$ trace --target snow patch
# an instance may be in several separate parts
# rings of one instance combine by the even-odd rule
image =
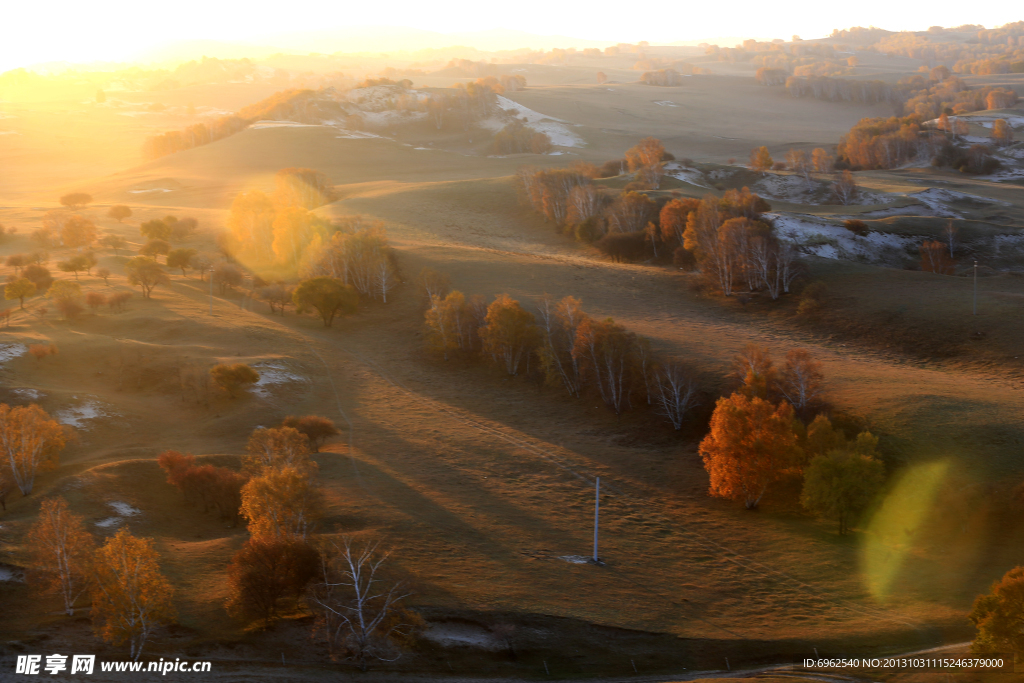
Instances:
[[[565,556],[561,556],[557,558],[572,564],[587,564],[591,562],[592,558],[588,556],[572,555]]]
[[[110,528],[118,526],[128,517],[132,517],[141,514],[141,510],[127,503],[119,501],[111,501],[106,504],[117,514],[114,516],[105,518],[95,522],[95,525],[102,528]]]
[[[665,164],[666,175],[698,187],[710,189],[705,181],[705,177],[703,173],[696,169],[688,168],[677,162],[670,162]]]
[[[671,107],[679,107],[680,105],[674,102],[670,101],[655,101],[654,103],[657,105]]]
[[[0,344],[0,364],[25,354],[28,350],[24,344],[16,343],[11,344]]]
[[[489,631],[480,626],[472,624],[448,623],[444,624],[433,624],[423,633],[423,637],[444,647],[467,646],[490,650],[498,649],[500,645]]]
[[[128,190],[129,193],[136,194],[153,193],[158,192],[163,193],[175,191],[168,188],[149,188],[147,189]]]
[[[382,136],[370,132],[349,130],[343,130],[341,134],[337,135],[336,138],[341,139],[356,139],[379,138]]]
[[[802,252],[827,259],[865,260],[871,262],[888,262],[894,265],[912,248],[916,249],[920,238],[903,236],[890,233],[869,232],[866,236],[859,236],[841,226],[819,222],[782,213],[770,213],[764,215],[773,221],[779,237],[796,245]]]
[[[569,129],[567,121],[539,113],[503,96],[498,95],[497,99],[499,108],[521,120],[525,119],[525,124],[539,132],[547,134],[551,140],[552,145],[559,147],[585,147],[585,141]],[[499,117],[494,117],[479,122],[482,127],[496,132],[506,125],[506,121]]]
[[[273,386],[296,382],[307,382],[306,378],[291,372],[282,364],[270,363],[259,363],[252,366],[259,373],[260,377],[252,389],[253,393],[265,398],[270,397]]]
[[[17,389],[13,389],[12,393],[22,398],[30,400],[37,400],[44,396],[40,391],[30,388],[19,388]]]
[[[272,128],[294,128],[317,127],[323,127],[322,124],[309,124],[283,120],[259,120],[248,127],[253,130]]]
[[[20,582],[24,581],[24,571],[11,565],[0,564],[0,582],[4,581],[15,582]]]
[[[0,135],[20,135],[20,133],[16,131],[8,130],[0,130]]]
[[[98,401],[88,400],[79,405],[58,410],[54,415],[58,422],[77,428],[84,428],[86,421],[109,416]]]

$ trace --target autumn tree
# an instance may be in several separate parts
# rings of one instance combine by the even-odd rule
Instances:
[[[29,558],[28,582],[42,594],[59,594],[64,604],[65,614],[73,616],[76,601],[87,588],[94,545],[93,537],[86,530],[82,517],[72,514],[65,499],[59,496],[42,501],[38,518],[27,535]]]
[[[804,177],[805,181],[810,182],[810,175],[813,169],[812,161],[808,156],[806,151],[794,148],[789,150],[786,155],[786,162],[789,169],[798,175]]]
[[[59,453],[64,448],[66,440],[63,428],[36,404],[14,407],[0,402],[0,467],[8,471],[24,496],[31,494],[37,474],[56,467]]]
[[[63,272],[73,272],[77,281],[78,275],[79,271],[87,270],[89,263],[85,255],[81,254],[71,256],[68,260],[60,262],[57,265],[59,270]]]
[[[853,202],[859,191],[852,173],[848,170],[844,170],[835,174],[831,185],[832,197],[839,203],[843,205],[847,205]]]
[[[131,659],[138,661],[146,642],[157,626],[174,622],[175,612],[172,602],[173,589],[160,570],[157,553],[150,539],[136,538],[126,529],[122,528],[96,551],[90,592],[92,600],[91,614],[96,632],[102,639],[115,645],[128,642]]]
[[[146,242],[139,250],[139,254],[143,256],[150,257],[154,259],[160,255],[166,255],[171,251],[171,246],[169,242],[163,239],[154,238]]]
[[[762,146],[752,150],[750,157],[750,169],[760,172],[764,175],[773,168],[774,162],[766,146]]]
[[[285,539],[289,538],[306,539],[323,513],[324,502],[322,493],[312,480],[308,471],[287,466],[266,468],[247,482],[242,490],[241,513],[248,521],[248,527],[252,537]]]
[[[816,148],[812,151],[811,160],[811,164],[814,172],[824,174],[831,171],[834,163],[834,157],[822,148]]]
[[[444,359],[448,360],[449,351],[466,348],[472,320],[467,308],[465,297],[461,292],[452,291],[442,298],[437,296],[432,297],[430,308],[425,312],[426,340],[428,347],[443,354]]]
[[[119,235],[110,233],[103,236],[100,240],[100,244],[114,251],[115,256],[119,255],[119,250],[126,249],[128,244],[126,240]]]
[[[749,398],[738,392],[728,397],[719,398],[711,420],[709,433],[700,444],[699,450],[710,477],[709,495],[744,501],[747,510],[756,508],[768,488],[797,458],[799,451],[796,435],[793,430],[793,408],[787,403],[773,404],[758,397]]]
[[[950,259],[953,259],[955,246],[957,241],[958,228],[954,223],[952,219],[950,219],[944,228],[943,233],[946,238],[947,246],[948,246]]]
[[[693,198],[674,198],[664,204],[660,212],[658,222],[661,232],[661,239],[672,248],[684,245],[684,235],[689,217],[700,205],[700,200]]]
[[[14,489],[15,485],[9,472],[0,465],[0,511],[6,511],[6,497]]]
[[[823,376],[820,362],[814,359],[806,349],[794,349],[787,352],[785,365],[779,374],[777,386],[779,391],[792,405],[798,414],[804,415],[820,398],[823,390]]]
[[[125,270],[130,284],[140,286],[144,298],[150,298],[152,290],[159,284],[163,284],[169,282],[164,269],[152,258],[145,256],[136,256],[125,263]]]
[[[582,363],[585,376],[595,385],[606,404],[619,415],[625,408],[630,389],[630,383],[636,367],[636,336],[610,319],[599,321],[588,318],[581,322],[577,330],[573,353]]]
[[[242,458],[244,468],[251,472],[258,472],[266,468],[277,467],[294,467],[302,471],[308,471],[316,467],[309,459],[310,443],[306,435],[291,426],[283,426],[278,428],[258,428],[251,434],[247,447],[247,454]]]
[[[93,201],[92,195],[81,192],[76,192],[62,195],[59,201],[62,206],[73,209],[81,208]]]
[[[213,366],[210,370],[210,375],[215,384],[228,393],[232,398],[236,398],[242,389],[258,382],[260,376],[257,371],[246,364],[240,363],[236,364],[220,364]]]
[[[273,238],[273,225],[276,212],[273,201],[264,192],[252,191],[238,194],[233,201],[227,220],[228,229],[246,253],[250,253],[260,260],[268,260],[271,255],[271,245]]]
[[[442,299],[451,291],[451,278],[447,273],[443,273],[429,267],[425,267],[421,271],[416,280],[418,288],[424,296],[428,304],[435,297]]]
[[[969,619],[977,629],[977,634],[971,646],[971,651],[978,654],[999,653],[1024,653],[1024,566],[1019,566],[1010,570],[998,581],[993,584],[989,593],[976,598]]]
[[[243,275],[240,269],[234,263],[223,261],[214,266],[211,273],[212,282],[216,283],[221,294],[225,294],[228,289],[239,286],[243,280]]]
[[[955,262],[947,254],[946,246],[936,240],[925,240],[919,248],[921,260],[921,267],[922,271],[935,273],[945,275],[951,275],[955,273]]]
[[[75,248],[90,246],[97,238],[97,228],[93,222],[79,215],[75,215],[67,219],[60,228],[60,237],[64,246]]]
[[[768,400],[775,395],[778,374],[768,349],[753,343],[748,343],[732,360],[732,376],[742,384],[738,391],[749,398],[757,397]]]
[[[516,375],[522,361],[533,349],[536,345],[538,335],[534,316],[520,306],[519,302],[505,294],[501,294],[488,307],[484,326],[479,332],[486,353],[490,354],[496,361],[503,365],[508,375]]]
[[[356,311],[358,303],[358,294],[352,286],[345,284],[341,279],[326,277],[318,277],[302,281],[293,293],[293,299],[297,312],[302,313],[312,308],[317,311],[323,321],[325,327],[331,327],[334,317],[339,314],[350,314]]]
[[[168,268],[180,269],[184,277],[186,274],[186,269],[192,267],[192,260],[198,253],[196,249],[190,248],[177,248],[168,253],[166,259],[166,264]]]
[[[991,136],[994,144],[1002,146],[1010,144],[1014,138],[1014,132],[1005,119],[1000,118],[994,120]]]
[[[282,427],[291,428],[297,431],[308,439],[309,447],[315,454],[327,439],[340,433],[333,421],[328,418],[314,415],[297,416],[289,415],[282,422]]]
[[[296,206],[308,209],[313,209],[334,201],[333,188],[331,181],[324,173],[308,168],[287,168],[279,171],[275,175],[275,189],[274,200],[282,207]]]
[[[5,299],[9,300],[18,299],[20,303],[20,308],[24,311],[24,298],[33,296],[37,292],[36,284],[25,277],[22,277],[11,281],[6,284],[4,289]]]
[[[325,542],[321,550],[322,558],[320,572],[310,588],[308,601],[316,613],[314,635],[325,641],[333,658],[353,662],[365,671],[371,660],[394,661],[400,657],[403,646],[409,644],[417,628],[424,624],[419,616],[403,608],[402,601],[411,594],[402,583],[388,580],[385,576],[384,566],[390,555],[380,549],[378,543],[368,543],[361,547],[355,547],[350,539],[346,538],[339,542],[333,539]]]
[[[103,293],[97,292],[88,292],[85,296],[85,302],[94,312],[101,306],[107,304],[107,298]]]
[[[580,301],[572,296],[568,296],[557,302],[545,296],[539,307],[539,328],[541,340],[539,351],[540,360],[548,385],[563,385],[571,396],[579,396],[583,386],[583,371],[580,357],[575,353],[576,341],[580,326],[587,318]]]
[[[115,220],[120,223],[125,219],[131,217],[133,214],[132,210],[126,205],[112,205],[107,213],[108,217]]]
[[[140,233],[149,240],[160,240],[165,242],[170,239],[172,231],[171,227],[165,220],[159,219],[154,219],[144,222],[140,226]]]
[[[885,481],[885,466],[877,457],[877,439],[868,432],[862,432],[855,441],[829,450],[823,454],[814,456],[805,469],[801,503],[807,509],[838,522],[840,535],[847,534],[850,526],[877,496]]]
[[[233,557],[228,567],[228,584],[229,596],[225,604],[230,615],[245,619],[259,619],[266,624],[278,616],[278,608],[283,599],[290,597],[294,602],[300,598],[308,583],[317,575],[320,565],[318,552],[304,540],[295,538],[255,537],[249,539]]]
[[[660,179],[664,171],[662,160],[665,154],[664,144],[656,138],[646,137],[625,153],[625,158],[630,171],[636,173],[639,179],[642,175],[644,180],[647,180],[654,190],[660,186]]]

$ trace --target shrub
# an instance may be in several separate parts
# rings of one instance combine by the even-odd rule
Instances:
[[[306,541],[292,538],[250,538],[234,556],[228,568],[229,597],[226,604],[229,613],[241,619],[259,619],[268,621],[277,616],[279,603],[288,596],[297,601],[318,570],[319,556],[315,549]]]
[[[131,292],[118,292],[120,293],[113,294],[108,298],[107,303],[111,310],[115,310],[119,312],[123,311],[126,303],[132,296]]]
[[[798,307],[798,313],[803,314],[811,313],[818,310],[822,306],[827,295],[827,289],[825,284],[819,280],[808,284],[803,290]]]
[[[865,236],[868,232],[868,226],[864,221],[857,219],[847,219],[843,224],[844,228],[845,228],[854,234],[860,236]]]
[[[85,296],[86,305],[90,307],[95,312],[97,308],[107,303],[106,295],[98,292],[88,292]]]
[[[596,248],[616,262],[627,261],[637,261],[646,258],[647,252],[647,243],[644,233],[639,231],[626,233],[609,233],[593,244]]]
[[[256,383],[259,379],[259,373],[248,365],[239,363],[231,365],[225,364],[219,364],[210,369],[210,375],[214,382],[223,389],[232,397],[237,397],[238,393],[242,388]]]
[[[319,448],[327,438],[341,433],[331,420],[324,417],[311,415],[302,417],[288,416],[282,421],[282,426],[291,428],[306,436],[313,452],[319,452]]]
[[[22,272],[22,277],[31,281],[36,285],[37,292],[41,293],[45,293],[53,283],[54,279],[48,269],[41,265],[34,263],[26,266]]]

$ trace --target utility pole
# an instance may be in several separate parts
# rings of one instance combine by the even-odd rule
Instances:
[[[600,497],[600,477],[596,477],[595,500],[595,510],[594,533],[594,538],[593,561],[595,564],[599,562],[598,553],[599,517]]]
[[[974,296],[973,311],[973,315],[977,316],[977,262],[975,259],[974,264]]]

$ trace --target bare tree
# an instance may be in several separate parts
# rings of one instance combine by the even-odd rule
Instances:
[[[778,384],[779,391],[794,407],[798,411],[804,411],[814,401],[819,398],[822,392],[823,375],[821,371],[821,364],[812,358],[809,352],[804,349],[794,349],[787,353],[786,362],[781,374]]]
[[[557,303],[546,294],[538,307],[539,328],[541,332],[542,341],[539,351],[540,359],[549,383],[556,384],[560,379],[571,396],[579,396],[582,385],[582,373],[579,357],[573,353],[578,328],[586,316],[578,299],[568,296]]]
[[[657,413],[667,418],[672,424],[675,430],[681,429],[683,419],[689,411],[698,405],[697,385],[683,365],[677,361],[671,360],[655,371],[655,385],[658,392],[655,397]]]
[[[944,229],[944,234],[946,237],[951,260],[954,256],[954,251],[958,232],[958,228],[954,224],[952,220],[950,220]]]
[[[373,277],[375,287],[382,300],[383,303],[387,303],[387,295],[396,285],[396,280],[393,268],[387,258],[381,258],[374,268]]]
[[[835,175],[832,185],[832,192],[837,201],[844,205],[850,204],[856,196],[858,191],[853,175],[847,169]]]
[[[371,660],[396,661],[401,655],[400,644],[411,636],[419,621],[419,617],[402,609],[401,601],[410,595],[402,583],[384,580],[381,569],[391,553],[379,550],[379,543],[375,542],[356,549],[349,538],[343,538],[340,544],[336,539],[326,542],[321,551],[321,574],[308,591],[310,602],[318,612],[314,633],[326,641],[333,657],[355,662],[364,672]]]

